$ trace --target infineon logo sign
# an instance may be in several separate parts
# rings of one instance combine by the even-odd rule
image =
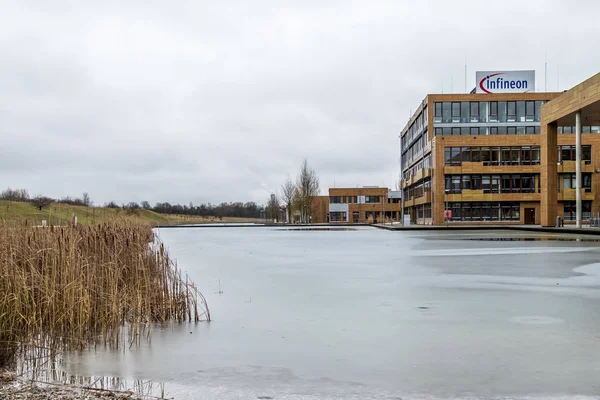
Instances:
[[[535,70],[527,70],[525,71],[476,71],[476,93],[504,93],[527,92],[535,92]]]

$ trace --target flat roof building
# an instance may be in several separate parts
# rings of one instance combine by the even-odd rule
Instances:
[[[315,223],[376,223],[400,221],[401,213],[401,192],[382,187],[358,187],[354,188],[329,188],[329,196],[318,196],[313,199],[313,210],[312,221]]]
[[[546,221],[560,215],[567,222],[576,220],[576,162],[574,118],[564,118],[552,122],[558,136],[554,142],[542,134],[547,125],[543,125],[544,111],[564,102],[560,98],[568,93],[533,92],[535,79],[534,71],[486,71],[477,73],[477,89],[469,94],[428,94],[401,132],[401,185],[405,199],[405,213],[414,224],[444,224],[448,218],[450,222],[542,224],[542,197],[549,203],[544,210]],[[600,212],[600,204],[595,198],[594,189],[600,186],[600,156],[600,132],[600,122],[591,119],[582,123],[582,146],[581,150],[582,219],[589,219],[593,212]],[[595,82],[586,85],[595,90]]]

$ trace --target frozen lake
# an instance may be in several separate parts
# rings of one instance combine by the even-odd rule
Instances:
[[[86,375],[109,375],[165,381],[167,395],[182,399],[438,399],[521,398],[526,399],[593,398],[600,393],[600,242],[592,240],[562,241],[552,235],[503,231],[477,232],[390,232],[366,227],[353,230],[293,230],[259,227],[255,228],[211,228],[165,229],[158,232],[179,265],[198,285],[208,300],[214,322],[179,325],[152,331],[152,341],[137,349],[70,356],[63,364],[69,372]]]

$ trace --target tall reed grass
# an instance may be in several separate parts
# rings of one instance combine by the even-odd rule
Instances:
[[[0,367],[10,365],[18,355],[32,348],[48,348],[51,352],[81,349],[100,344],[117,347],[136,343],[149,333],[150,325],[157,322],[210,320],[210,314],[205,300],[194,284],[183,276],[149,226],[129,221],[117,221],[96,226],[60,227],[41,228],[22,225],[0,225]]]

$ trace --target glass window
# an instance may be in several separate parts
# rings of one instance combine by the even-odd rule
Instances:
[[[444,127],[443,130],[443,136],[450,136],[451,134],[451,128],[447,127]]]
[[[479,135],[479,128],[477,127],[473,127],[471,128],[470,129],[470,134],[473,135]]]
[[[470,107],[469,102],[462,102],[461,105],[461,122],[466,123],[470,122]]]
[[[570,126],[566,126],[564,127],[563,128],[563,134],[571,134],[572,132],[572,127]]]
[[[533,101],[526,101],[525,106],[525,120],[528,121],[534,121],[535,119],[535,102]]]
[[[497,103],[498,105],[498,122],[507,122],[507,103],[504,101],[502,101]]]
[[[451,203],[450,208],[451,206],[452,212],[452,220],[462,220],[461,205],[461,203]]]
[[[500,175],[492,175],[491,178],[491,193],[500,193],[500,181],[501,183]]]
[[[487,122],[488,120],[488,102],[480,102],[479,105],[479,122]]]
[[[474,190],[481,190],[481,175],[472,175],[471,178],[471,189]]]
[[[519,165],[520,163],[520,147],[512,147],[511,150],[511,164],[514,165]]]
[[[507,127],[507,134],[510,135],[515,135],[516,133],[516,127],[512,126],[513,127]]]
[[[460,122],[460,103],[458,102],[453,102],[452,105],[452,122],[454,122],[455,123]]]
[[[498,103],[496,102],[490,102],[489,105],[489,121],[492,122],[497,122],[498,120]]]
[[[452,193],[461,193],[461,176],[459,175],[453,175],[452,178]]]
[[[462,147],[462,162],[470,162],[471,160],[470,153],[471,155],[470,148],[471,147]]]
[[[452,130],[452,136],[460,136],[461,132],[461,128],[459,127],[453,127]]]
[[[521,165],[530,165],[531,163],[531,148],[527,146],[523,146],[522,148],[521,146]]]
[[[492,135],[497,135],[498,133],[498,127],[490,127],[489,130],[489,134]]]
[[[582,148],[582,156],[581,156],[583,161],[591,161],[591,145],[583,145]]]
[[[504,193],[510,193],[511,191],[511,175],[502,175],[501,178],[501,192]]]
[[[582,173],[582,177],[583,183],[582,187],[585,188],[591,189],[591,174],[587,173]]]
[[[442,105],[442,122],[445,123],[449,123],[452,121],[451,114],[451,103],[449,102],[443,102]]]
[[[461,163],[461,148],[459,147],[453,147],[452,146],[451,165],[460,165]]]
[[[490,193],[491,191],[491,179],[490,175],[482,175],[482,188],[485,194],[486,193]]]
[[[462,190],[471,190],[471,176],[469,175],[463,175],[462,178]]]
[[[521,179],[520,175],[511,175],[512,179],[512,192],[520,192],[521,190]]]
[[[590,127],[591,126],[583,126],[582,129],[582,133],[589,133],[591,132]]]
[[[532,165],[539,165],[540,161],[540,149],[538,146],[534,146],[533,148],[532,146],[531,157],[531,161]]]
[[[534,129],[535,127],[534,132],[536,134],[540,134],[540,126],[535,126]]]
[[[491,149],[492,161],[492,165],[501,165],[501,149],[498,147],[494,147],[492,148]]]
[[[490,150],[489,147],[482,147],[481,150],[481,161],[485,163],[489,163],[491,160]]]
[[[491,220],[491,210],[490,203],[482,203],[482,218],[484,221],[488,221]]]
[[[462,127],[461,128],[461,135],[466,136],[468,136],[470,132],[469,127],[464,126]]]
[[[434,129],[435,136],[440,136],[444,133],[443,132],[442,128],[437,127],[435,128]]]
[[[517,121],[520,122],[525,122],[525,101],[517,101]]]
[[[571,146],[567,145],[563,146],[561,146],[560,159],[563,161],[568,161],[572,160],[571,155]]]
[[[442,103],[440,102],[436,102],[434,106],[434,117],[442,117]],[[440,122],[438,121],[433,121],[436,122]]]
[[[526,127],[526,134],[535,134],[535,127],[531,126],[530,127]]]
[[[535,101],[535,116],[534,120],[537,122],[540,122],[541,120],[541,107],[544,103],[544,101]]]
[[[563,176],[563,188],[565,189],[569,189],[574,188],[575,184],[575,179],[571,179],[574,178],[571,174],[566,174],[564,175]]]
[[[471,122],[479,122],[479,102],[471,102],[470,105],[470,112]]]
[[[471,147],[471,161],[474,162],[480,162],[481,159],[480,154],[480,148],[478,147]]]
[[[501,126],[497,127],[498,131],[498,135],[506,135],[507,133],[507,127],[505,126]]]
[[[503,148],[502,149],[502,165],[510,165],[511,157],[510,152],[511,154],[510,147],[505,147]]]
[[[522,191],[524,193],[532,193],[533,191],[533,187],[532,183],[533,179],[528,175],[524,175],[521,177]]]
[[[472,220],[477,221],[481,220],[481,203],[472,203],[471,207],[472,211]]]
[[[517,128],[517,134],[525,134],[526,131],[525,128],[526,127],[520,126],[518,127]]]
[[[505,122],[516,122],[516,102],[512,101],[508,101],[510,102],[507,102],[507,121]]]

